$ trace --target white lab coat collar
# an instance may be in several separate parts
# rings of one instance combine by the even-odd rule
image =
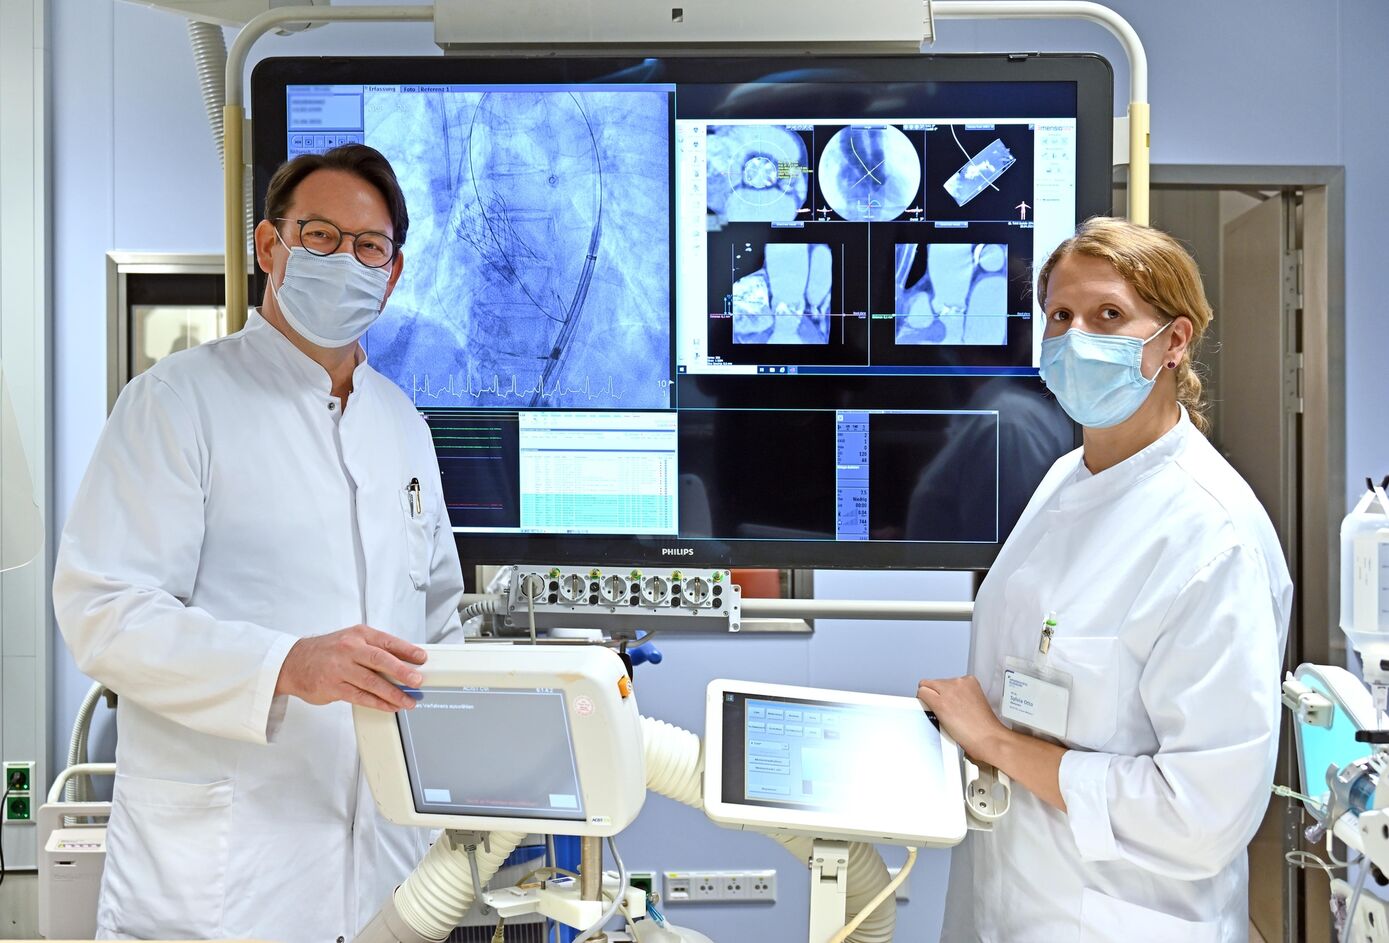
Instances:
[[[1122,492],[1128,491],[1178,457],[1199,432],[1191,422],[1186,407],[1179,404],[1180,413],[1179,422],[1153,443],[1129,458],[1097,474],[1091,473],[1084,463],[1083,448],[1075,452],[1076,468],[1059,491],[1057,498],[1061,510],[1080,510],[1111,499]]]
[[[331,377],[323,367],[293,344],[281,331],[267,321],[258,309],[250,309],[245,329],[245,335],[254,347],[283,365],[291,375],[302,379],[310,391],[318,395],[331,395],[332,383]],[[352,392],[356,392],[362,389],[362,378],[368,367],[368,359],[364,349],[358,344],[356,354],[357,358],[352,377]]]

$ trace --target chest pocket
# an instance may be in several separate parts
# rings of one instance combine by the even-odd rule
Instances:
[[[1101,750],[1116,734],[1120,684],[1119,641],[1116,637],[1069,637],[1059,636],[1053,639],[1049,655],[1049,665],[1070,675],[1072,682],[1069,704],[1066,739],[1068,743],[1088,750]]]
[[[415,513],[414,501],[408,489],[402,489],[400,495],[408,570],[413,587],[417,590],[425,590],[428,581],[432,551],[432,527],[427,507],[422,496],[420,513]]]

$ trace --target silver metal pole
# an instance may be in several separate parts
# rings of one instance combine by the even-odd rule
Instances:
[[[743,619],[778,618],[822,619],[859,619],[913,621],[971,621],[973,604],[968,602],[799,599],[766,599],[744,598],[740,604]]]

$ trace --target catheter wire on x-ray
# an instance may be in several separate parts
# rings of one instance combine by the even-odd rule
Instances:
[[[548,353],[540,382],[528,405],[538,407],[548,383],[561,366],[569,344],[578,327],[596,263],[601,239],[603,211],[603,172],[601,156],[591,122],[586,112],[572,92],[569,96],[583,119],[592,145],[597,181],[597,209],[584,264],[573,297],[565,309],[562,319],[548,313],[543,303],[532,294],[522,278],[516,273],[509,255],[497,233],[491,216],[484,207],[481,215],[498,257],[505,263],[508,274],[541,313],[562,326]],[[474,112],[469,138],[469,171],[480,208],[484,205],[474,164],[471,144],[478,114],[488,96],[483,96]],[[487,255],[488,261],[492,263],[492,255]]]

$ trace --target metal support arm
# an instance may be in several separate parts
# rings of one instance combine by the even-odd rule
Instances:
[[[1142,42],[1133,26],[1114,10],[1096,2],[1038,2],[1034,0],[937,0],[931,4],[935,19],[1078,19],[1101,25],[1116,37],[1124,48],[1130,67],[1130,84],[1128,114],[1129,151],[1128,218],[1134,222],[1146,225],[1149,221],[1150,162],[1150,117],[1148,95],[1148,62]]]
[[[225,295],[228,332],[234,332],[244,326],[248,303],[246,288],[247,258],[243,196],[247,157],[244,151],[244,130],[246,119],[242,90],[245,66],[251,47],[266,33],[286,25],[338,21],[377,22],[433,21],[433,5],[384,6],[370,5],[351,7],[295,6],[272,9],[253,18],[237,34],[228,52],[225,77],[224,134],[224,209],[226,265]]]

